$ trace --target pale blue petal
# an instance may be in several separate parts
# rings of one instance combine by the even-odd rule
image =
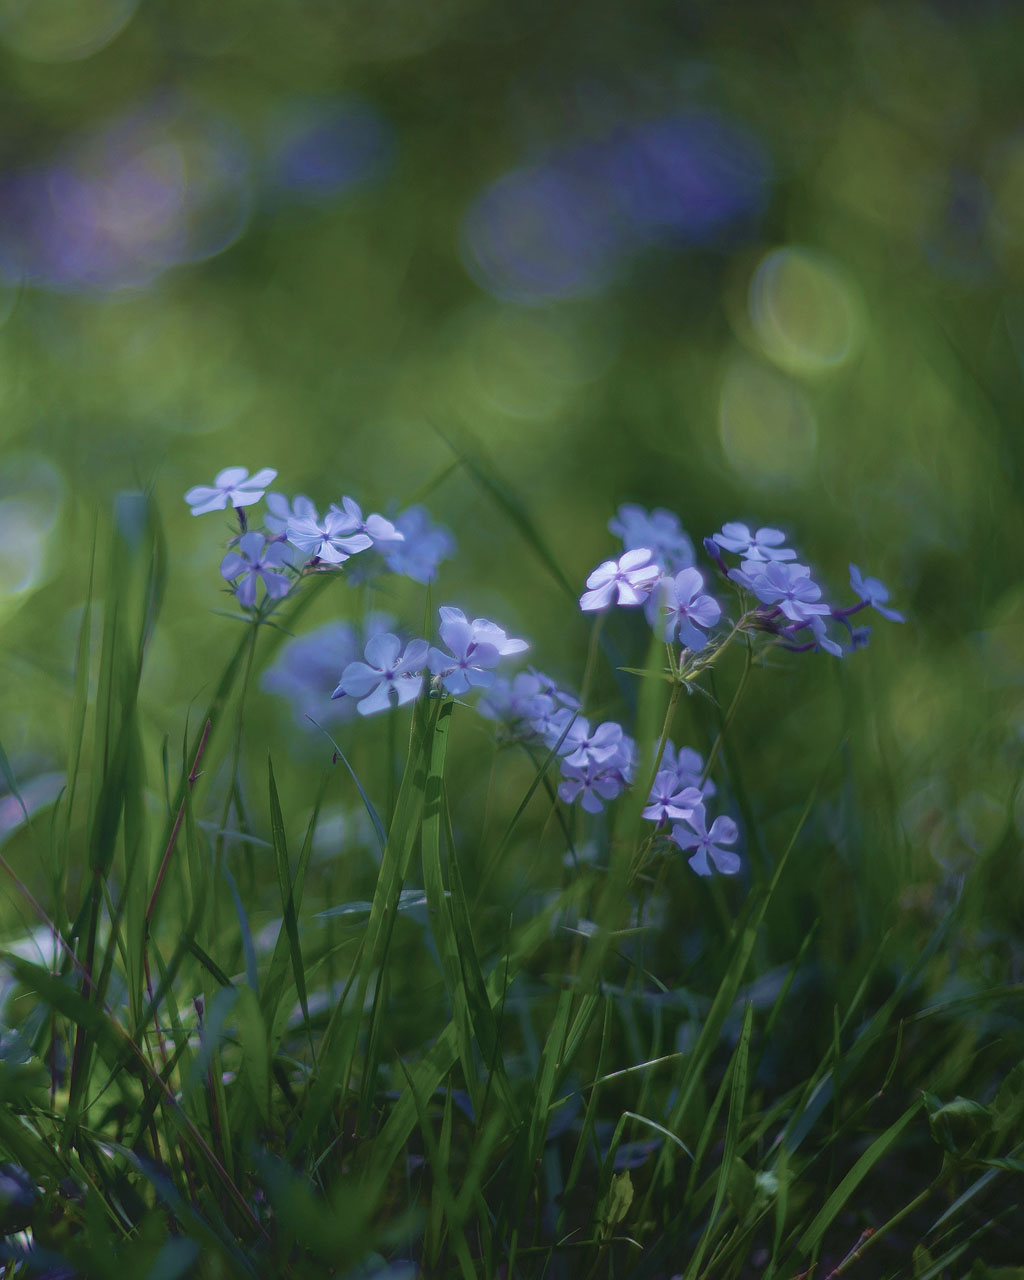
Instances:
[[[391,705],[389,693],[389,686],[387,682],[381,681],[378,686],[372,693],[357,704],[357,711],[362,715],[369,715],[381,711],[387,711]]]
[[[219,472],[215,478],[215,484],[219,489],[228,490],[242,482],[249,475],[246,467],[228,467]]]
[[[347,694],[356,697],[363,697],[381,682],[381,672],[370,667],[359,661],[348,664],[343,670],[339,685]]]
[[[403,677],[393,681],[392,687],[396,692],[399,705],[404,705],[416,699],[420,694],[423,684],[423,680],[421,676]]]
[[[235,551],[230,551],[223,558],[220,568],[220,575],[226,579],[234,578],[247,569],[248,565],[244,558]]]
[[[401,643],[398,637],[388,631],[374,635],[368,642],[365,651],[365,656],[368,662],[381,671],[395,667],[401,648]]]

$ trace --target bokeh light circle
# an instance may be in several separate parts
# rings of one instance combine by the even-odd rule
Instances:
[[[31,453],[5,457],[0,480],[0,611],[4,611],[26,593],[41,584],[48,575],[48,548],[62,509],[65,490],[64,479],[57,467],[43,457]]]
[[[250,207],[249,158],[231,124],[195,106],[173,99],[161,99],[128,112],[110,124],[76,138],[52,161],[7,177],[0,192],[0,248],[30,286],[72,292],[144,287],[171,266],[210,258],[234,243],[247,225]]]
[[[277,197],[303,203],[320,203],[333,200],[354,188],[380,178],[390,167],[394,157],[395,143],[393,127],[371,103],[353,97],[345,98],[298,98],[275,110],[267,129],[266,183]]]
[[[755,270],[748,293],[748,308],[751,324],[765,355],[784,371],[808,377],[830,372],[846,363],[857,348],[861,330],[861,315],[852,289],[836,266],[824,255],[796,246],[785,246],[767,253]]]
[[[110,43],[128,23],[138,6],[138,0],[0,0],[0,39],[18,54],[33,61],[57,63],[75,61],[88,57]]]
[[[508,173],[487,188],[468,211],[463,226],[462,257],[469,272],[488,292],[508,301],[531,304],[594,294],[608,282],[617,262],[618,238],[612,211],[598,183],[554,164],[524,168]]]
[[[771,367],[745,356],[736,356],[726,368],[719,397],[719,436],[725,456],[736,473],[748,484],[765,489],[794,487],[804,482],[814,469],[817,452],[817,425],[814,413],[802,389],[790,379]]]

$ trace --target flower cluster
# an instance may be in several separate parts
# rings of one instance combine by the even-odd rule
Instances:
[[[696,874],[736,874],[742,863],[732,848],[740,834],[733,817],[707,813],[716,789],[700,754],[688,746],[677,748],[668,736],[675,697],[718,658],[737,634],[797,651],[822,650],[838,657],[866,643],[867,629],[853,627],[850,618],[869,607],[890,621],[903,622],[882,583],[849,566],[855,602],[842,607],[828,603],[821,586],[779,529],[728,522],[702,546],[738,606],[735,619],[709,590],[690,539],[673,513],[625,504],[608,525],[622,541],[622,555],[604,561],[588,576],[579,608],[592,613],[616,606],[639,607],[668,652],[667,678],[676,688],[642,815],[652,826],[651,845],[682,849]],[[291,640],[264,678],[264,687],[290,696],[298,714],[314,718],[326,707],[364,716],[411,704],[429,688],[434,696],[461,697],[480,689],[479,712],[499,723],[501,740],[545,749],[559,764],[558,798],[595,816],[637,781],[639,750],[622,723],[589,719],[576,696],[533,666],[508,677],[495,668],[529,648],[494,622],[448,605],[440,607],[437,641],[403,637],[390,615],[369,615],[361,635],[348,623],[331,623],[311,635]],[[348,495],[322,514],[309,496],[268,493],[262,530],[250,527],[248,511],[260,501],[277,472],[231,467],[219,472],[212,486],[196,486],[185,495],[195,515],[234,507],[240,527],[219,567],[241,606],[260,619],[310,571],[336,571],[359,556],[363,581],[386,568],[427,584],[454,547],[451,535],[418,506],[390,517],[364,512]]]
[[[358,713],[365,715],[388,709],[392,705],[402,706],[418,697],[423,687],[425,671],[429,671],[437,688],[451,695],[466,693],[472,686],[488,686],[494,679],[493,669],[502,657],[520,652],[528,647],[524,640],[510,638],[494,623],[482,618],[469,621],[460,609],[449,606],[441,606],[439,633],[449,652],[428,644],[424,639],[413,639],[403,648],[397,635],[386,632],[373,636],[367,644],[363,661],[350,662],[344,669],[332,698],[356,697]]]
[[[759,603],[744,609],[735,623],[730,624],[729,638],[740,631],[770,636],[791,651],[822,650],[838,657],[865,645],[869,631],[854,627],[849,619],[868,606],[890,621],[903,622],[903,615],[888,606],[889,593],[878,579],[864,577],[856,565],[850,565],[850,584],[858,599],[844,608],[826,602],[822,588],[779,529],[763,527],[753,530],[741,522],[729,522],[703,543],[709,558],[728,584],[741,589],[740,603],[749,606],[751,596]],[[651,627],[670,645],[678,641],[683,650],[675,672],[681,674],[687,664],[684,655],[699,655],[709,646],[712,630],[723,620],[723,605],[705,590],[705,577],[695,565],[691,543],[672,514],[661,509],[647,514],[642,508],[624,504],[608,526],[623,539],[624,552],[618,559],[604,561],[589,576],[579,604],[582,611],[599,611],[612,605],[629,606],[642,605]],[[703,658],[694,668],[703,670],[708,660]],[[733,557],[740,562],[729,566],[725,556]]]
[[[277,601],[287,594],[305,572],[336,569],[361,552],[377,551],[376,563],[360,576],[364,579],[386,569],[426,584],[435,577],[441,560],[454,554],[454,540],[449,530],[433,522],[424,508],[415,505],[390,519],[374,512],[365,516],[356,500],[344,495],[340,504],[331,504],[322,516],[313,501],[303,493],[291,498],[277,492],[266,492],[278,473],[267,467],[250,476],[244,467],[229,467],[218,473],[212,486],[194,486],[184,496],[194,516],[234,508],[241,532],[221,562],[220,571],[243,608],[255,609],[260,583],[264,589],[263,600]],[[265,497],[267,510],[263,518],[263,532],[250,528],[248,509]]]

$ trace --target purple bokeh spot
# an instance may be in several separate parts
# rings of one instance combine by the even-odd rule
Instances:
[[[249,211],[248,160],[233,129],[179,103],[163,99],[68,144],[51,162],[12,174],[0,181],[0,257],[15,264],[25,283],[58,291],[113,290],[146,286],[170,266],[211,257],[233,243],[245,228]]]
[[[924,252],[930,264],[943,276],[963,285],[979,284],[991,275],[994,265],[989,242],[989,229],[992,207],[992,196],[986,184],[977,176],[967,171],[958,170],[951,173],[944,181],[945,197],[940,216],[923,238]]]
[[[536,303],[591,294],[607,285],[624,259],[652,243],[704,245],[732,241],[754,230],[770,198],[773,170],[767,150],[750,130],[713,113],[695,112],[648,121],[588,143],[555,152],[542,163],[506,173],[482,192],[467,211],[462,228],[462,250],[466,267],[487,291],[513,302]]]
[[[394,152],[394,138],[391,126],[371,105],[356,99],[323,105],[297,105],[286,110],[271,128],[268,146],[268,179],[274,188],[297,199],[316,202],[337,196],[352,187],[380,178],[391,165]]]
[[[700,244],[730,234],[759,217],[769,197],[772,169],[766,150],[749,131],[713,115],[697,114],[649,122],[605,147],[601,166],[607,183],[615,191],[624,221],[638,237],[655,240],[676,239]]]
[[[463,257],[468,269],[486,289],[500,297],[517,302],[539,302],[591,294],[605,285],[616,265],[621,246],[613,207],[592,176],[562,161],[518,170],[505,174],[482,193],[468,211],[463,226]]]

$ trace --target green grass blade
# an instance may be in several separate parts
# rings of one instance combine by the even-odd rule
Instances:
[[[268,754],[268,781],[272,840],[274,848],[278,882],[284,914],[282,929],[287,938],[292,972],[307,1031],[310,1036],[308,1002],[305,981],[305,973],[298,933],[297,915],[283,817],[271,759]]]
[[[458,444],[434,423],[434,429],[451,449],[467,472],[485,493],[494,500],[574,606],[579,594],[569,581],[519,496],[500,474],[492,462],[486,458],[477,442]],[[464,427],[460,433],[467,441],[471,441],[470,433]]]
[[[384,965],[392,931],[398,912],[401,891],[421,826],[428,754],[439,704],[420,700],[414,706],[410,749],[390,831],[383,854],[366,929],[350,1017],[342,1017],[340,1007],[324,1035],[319,1056],[321,1070],[304,1103],[302,1114],[289,1146],[289,1155],[301,1150],[333,1102],[339,1086],[351,1078],[357,1046],[359,1026],[369,987]],[[376,1073],[376,1060],[368,1050],[364,1065],[364,1079],[371,1079]],[[367,1043],[374,1046],[374,1021],[372,1014]]]
[[[686,1280],[699,1276],[705,1255],[718,1226],[718,1216],[725,1199],[737,1149],[739,1134],[746,1103],[750,1046],[753,1021],[753,1004],[747,1004],[740,1038],[731,1063],[731,1081],[729,1107],[724,1145],[713,1202],[706,1226],[685,1274]]]
[[[358,793],[372,825],[381,853],[385,848],[387,837],[383,822],[353,767],[331,734],[311,716],[306,717],[318,728],[331,743],[336,756],[346,767],[357,789]]]
[[[441,860],[444,764],[454,702],[446,698],[439,707],[431,740],[429,763],[425,783],[422,824],[421,861],[424,884],[430,911],[430,926],[435,942],[446,989],[452,1005],[454,1024],[463,1075],[475,1112],[479,1114],[482,1088],[474,1055],[474,1042],[457,939],[443,880]]]
[[[917,1116],[923,1105],[921,1098],[914,1101],[895,1122],[873,1141],[841,1181],[800,1237],[795,1251],[802,1259],[817,1249],[829,1227],[848,1202],[856,1189],[896,1142],[907,1127]]]

